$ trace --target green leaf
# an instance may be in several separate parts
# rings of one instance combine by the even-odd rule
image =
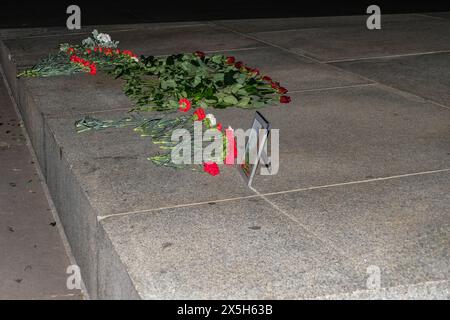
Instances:
[[[236,105],[236,106],[241,107],[245,107],[250,103],[251,99],[251,98],[247,96],[242,98],[241,98],[237,104]]]
[[[238,100],[232,95],[228,95],[223,98],[224,103],[226,103],[228,105],[234,105],[238,104]]]

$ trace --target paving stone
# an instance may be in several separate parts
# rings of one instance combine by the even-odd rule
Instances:
[[[251,33],[271,31],[278,31],[298,29],[324,28],[337,27],[345,27],[366,26],[368,15],[355,15],[353,16],[340,16],[318,17],[304,17],[282,18],[271,18],[228,20],[217,20],[212,22],[214,23],[239,32],[246,33]],[[382,23],[390,25],[401,22],[418,21],[427,21],[431,19],[429,17],[412,14],[382,14]]]
[[[279,129],[280,142],[279,167],[278,174],[271,176],[256,175],[253,186],[260,192],[275,192],[307,187],[324,185],[417,172],[450,168],[450,142],[448,138],[450,114],[449,110],[375,85],[361,87],[298,93],[292,94],[292,104],[268,107],[259,110],[271,123],[273,129]],[[214,110],[216,117],[223,125],[248,129],[251,125],[255,113],[234,109]]]
[[[66,284],[67,277],[66,270],[70,263],[58,230],[59,226],[53,225],[55,221],[38,175],[24,136],[24,133],[2,80],[0,76],[0,178],[0,250],[1,254],[0,275],[0,299],[46,299],[53,295],[59,296],[63,299],[70,294],[75,294],[79,299],[81,295],[80,290],[71,291],[67,289]]]
[[[345,292],[365,287],[364,274],[350,266],[347,260],[306,232],[287,218],[278,214],[268,203],[261,199],[249,199],[216,204],[166,210],[144,214],[136,214],[104,220],[101,223],[114,246],[141,297],[147,299],[278,299],[314,297],[327,294],[327,292]]]
[[[370,81],[346,72],[342,72],[334,68],[314,62],[276,48],[259,48],[259,49],[225,52],[222,54],[227,55],[235,56],[238,61],[242,61],[247,65],[260,69],[261,72],[270,76],[275,80],[281,81],[283,86],[292,91],[334,87],[369,83]]]
[[[12,39],[34,37],[43,37],[67,35],[82,34],[87,36],[95,29],[99,30],[99,32],[109,32],[113,31],[153,29],[188,26],[205,24],[205,23],[193,21],[189,22],[172,22],[152,23],[130,24],[102,25],[82,25],[80,30],[68,30],[67,27],[44,27],[22,28],[12,28],[0,29],[0,39]]]
[[[337,67],[341,68],[374,80],[381,83],[403,90],[440,103],[450,108],[450,75],[448,71],[450,67],[450,52],[448,53],[438,53],[426,55],[408,56],[393,58],[366,60],[336,63]]]
[[[130,128],[113,128],[98,132],[76,133],[73,123],[81,116],[46,118],[49,131],[48,135],[52,135],[56,143],[46,149],[48,171],[57,167],[57,163],[66,160],[84,192],[88,195],[89,201],[98,211],[98,215],[102,216],[117,213],[159,208],[164,207],[244,196],[254,194],[243,183],[238,171],[233,167],[221,166],[222,174],[218,177],[213,177],[201,171],[181,170],[157,166],[146,159],[161,150],[147,137],[141,137]],[[124,116],[124,112],[105,113],[91,115],[107,119],[117,119]],[[60,158],[59,148],[62,148],[62,155]]]
[[[214,26],[200,25],[184,25],[179,27],[171,27],[140,30],[129,30],[123,31],[117,30],[113,30],[109,33],[113,39],[120,42],[120,48],[131,50],[137,54],[152,55],[161,55],[188,52],[193,52],[198,50],[209,51],[239,49],[265,46],[258,42]],[[48,55],[48,53],[57,50],[60,43],[68,43],[77,44],[87,37],[87,33],[81,34],[68,35],[66,34],[55,36],[4,40],[4,44],[9,50],[12,56],[13,61],[18,67],[28,66],[36,63],[40,59]]]
[[[388,300],[432,300],[448,300],[450,297],[450,281],[438,281],[436,282],[429,282],[412,285],[387,288],[383,288],[379,290],[366,290],[349,293],[333,295],[324,298],[324,299],[343,300],[341,299],[364,300],[373,300],[377,299]]]
[[[427,13],[425,14],[431,16],[436,17],[450,19],[450,12],[435,12],[433,13]]]
[[[450,171],[439,173],[358,184],[268,196],[269,200],[295,219],[311,233],[341,249],[361,268],[376,266],[381,270],[381,287],[388,287],[426,282],[447,280],[450,273],[450,235],[449,211],[450,199],[447,194],[450,184]]]
[[[450,35],[447,31],[450,27],[450,21],[435,19],[429,20],[425,23],[419,19],[418,21],[382,25],[381,30],[368,30],[364,23],[359,26],[343,27],[316,28],[284,31],[252,33],[258,38],[273,43],[301,54],[315,58],[321,61],[330,61],[350,59],[356,59],[420,53],[446,50],[450,50]]]

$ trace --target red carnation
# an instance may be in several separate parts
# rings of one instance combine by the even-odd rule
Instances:
[[[194,114],[196,117],[197,118],[196,121],[202,121],[206,117],[204,109],[200,107],[200,108],[197,109],[194,113]]]
[[[220,123],[219,122],[216,126],[217,130],[222,131],[222,124]]]
[[[203,164],[204,170],[204,171],[210,174],[210,175],[215,176],[219,174],[220,172],[219,168],[217,164],[218,163],[212,162],[206,162]]]
[[[229,64],[233,64],[235,61],[235,57],[231,56],[229,57],[227,57],[226,62]]]
[[[284,94],[288,92],[288,90],[287,89],[283,87],[279,87],[278,90],[278,91],[280,94]]]
[[[289,103],[291,102],[291,98],[288,96],[281,96],[280,98],[280,102],[283,103]]]
[[[90,67],[90,72],[88,72],[92,75],[95,75],[97,73],[97,69],[95,64],[91,63],[93,64],[90,64],[89,69]]]
[[[186,112],[190,110],[191,106],[191,101],[185,98],[181,98],[179,101],[179,106],[180,104],[179,110],[183,112]]]
[[[196,51],[194,54],[199,57],[202,58],[206,57],[205,56],[205,53],[201,51]]]

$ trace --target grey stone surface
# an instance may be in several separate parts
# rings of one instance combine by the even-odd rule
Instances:
[[[149,138],[142,138],[128,127],[76,134],[73,123],[85,114],[105,119],[121,118],[131,104],[121,91],[122,83],[100,74],[95,77],[84,75],[14,81],[16,67],[34,62],[59,42],[84,38],[85,34],[6,40],[1,50],[2,66],[13,87],[56,207],[91,296],[97,298],[300,298],[327,297],[335,295],[366,297],[367,264],[379,264],[382,270],[382,285],[389,291],[378,298],[415,296],[397,288],[417,284],[425,298],[429,282],[439,283],[435,297],[445,295],[448,266],[448,173],[430,174],[414,177],[268,196],[275,206],[245,187],[235,167],[224,167],[220,176],[155,167],[145,159],[157,150]],[[201,50],[232,54],[283,82],[290,90],[314,90],[309,92],[292,93],[292,104],[265,108],[262,112],[280,132],[280,172],[274,177],[257,176],[254,185],[259,192],[267,193],[417,172],[450,168],[449,111],[405,92],[365,81],[358,76],[270,47],[218,27],[193,25],[172,27],[149,28],[141,32],[115,30],[110,33],[125,47],[146,55]],[[311,48],[311,55],[326,60],[436,50],[448,44],[445,20],[411,15],[385,23],[385,28],[367,36],[365,26],[358,27],[360,18],[335,19],[336,28],[304,27],[300,44],[291,41],[291,31],[265,33],[298,53]],[[224,127],[249,128],[254,112],[231,108],[212,111]],[[420,95],[447,97],[442,89],[435,91],[426,86]],[[424,62],[423,67],[445,65],[445,57],[433,54],[439,60]],[[445,79],[445,72],[438,73],[432,82]],[[350,88],[315,90],[313,89],[357,85]],[[287,28],[290,22],[279,22],[279,31]]]
[[[268,196],[269,200],[295,219],[309,231],[325,241],[341,249],[360,268],[365,269],[370,266],[378,266],[381,271],[381,287],[388,287],[426,282],[447,280],[450,273],[450,214],[449,210],[450,200],[448,193],[450,186],[450,171],[432,174],[343,186]]]
[[[229,20],[216,20],[212,23],[243,33],[250,33],[272,31],[278,31],[298,29],[324,28],[337,27],[354,27],[365,26],[368,15],[356,15],[352,16],[339,16],[317,17],[304,17],[282,18],[269,18],[251,19]],[[387,25],[404,22],[417,21],[426,21],[431,18],[414,14],[382,14],[382,23]]]
[[[141,137],[130,128],[114,128],[96,132],[76,133],[73,124],[81,115],[50,118],[45,119],[49,130],[57,146],[54,150],[46,150],[47,157],[59,158],[59,148],[63,148],[62,156],[70,165],[70,169],[99,216],[171,206],[245,196],[253,194],[244,184],[236,168],[232,167],[221,166],[222,173],[219,182],[217,177],[213,177],[200,171],[180,170],[156,166],[146,159],[160,150],[151,142],[151,138]],[[106,119],[117,119],[124,116],[124,112],[106,112],[90,115]]]
[[[80,290],[68,290],[66,286],[67,275],[66,270],[70,263],[58,230],[59,226],[53,225],[55,222],[32,157],[28,148],[21,123],[16,114],[2,79],[0,75],[0,214],[0,299],[49,299],[53,298],[64,299],[82,299]]]
[[[200,25],[184,25],[186,26],[160,28],[140,30],[128,30],[126,31],[114,30],[109,33],[114,40],[120,41],[120,48],[131,50],[137,54],[154,55],[160,55],[187,52],[193,52],[198,50],[207,51],[239,49],[253,47],[264,47],[261,43],[222,29],[216,26]],[[80,43],[82,39],[86,38],[86,34],[82,34],[53,36],[47,37],[35,37],[20,39],[11,39],[3,41],[10,51],[12,56],[13,62],[18,66],[28,66],[36,63],[41,58],[47,56],[49,52],[57,50],[60,43]]]
[[[42,37],[55,36],[79,34],[88,35],[95,29],[99,30],[99,32],[106,32],[117,31],[132,30],[155,29],[163,28],[180,27],[196,25],[204,25],[207,23],[191,21],[192,22],[172,22],[152,23],[130,24],[102,25],[82,25],[80,30],[68,30],[67,27],[43,27],[21,28],[10,28],[0,29],[0,39],[15,39],[19,38]]]
[[[97,240],[99,244],[98,253],[98,267],[97,271],[98,277],[98,290],[97,299],[133,299],[137,300],[142,298],[137,292],[135,286],[131,280],[127,269],[123,264],[119,257],[115,247],[111,242],[109,238],[104,231],[102,226],[99,226]]]
[[[236,51],[226,51],[222,54],[234,56],[238,61],[242,61],[248,66],[258,68],[264,74],[268,75],[277,81],[281,81],[283,86],[292,91],[334,87],[368,83],[371,82],[348,72],[343,72],[325,65],[320,64],[276,48],[259,48],[259,49]]]
[[[448,53],[437,53],[429,55],[407,56],[392,58],[365,60],[336,63],[337,67],[341,68],[374,80],[381,83],[403,90],[440,103],[450,108],[450,74],[448,71],[450,67],[450,52]]]
[[[352,267],[346,259],[275,210],[265,201],[260,198],[166,210],[144,214],[137,214],[103,220],[101,223],[125,266],[140,296],[145,299],[265,299],[302,298],[326,295],[330,292],[345,292],[363,289],[365,285],[364,273]]]
[[[439,19],[431,19],[426,22],[419,20],[400,23],[382,25],[381,30],[368,30],[365,24],[348,27],[329,27],[284,31],[265,32],[251,33],[258,38],[291,50],[298,53],[315,58],[321,61],[331,61],[347,59],[353,59],[431,52],[442,50],[450,50],[450,35],[447,31],[450,27],[450,21]]]
[[[384,288],[377,290],[367,290],[352,292],[353,293],[338,294],[325,297],[321,297],[318,299],[349,300],[377,300],[381,299],[386,300],[450,300],[450,281],[438,281],[436,282],[427,282],[413,285]]]
[[[450,19],[450,12],[433,12],[431,13],[426,13],[426,15],[433,16],[433,17],[437,17],[441,18]]]
[[[308,92],[292,94],[292,104],[269,107],[259,110],[272,124],[272,129],[280,129],[280,164],[278,173],[273,176],[256,176],[253,185],[260,192],[273,192],[352,181],[425,171],[450,168],[450,142],[448,138],[450,114],[449,110],[375,85],[362,87]],[[246,129],[250,127],[255,113],[237,109],[214,110],[217,119],[227,126]]]

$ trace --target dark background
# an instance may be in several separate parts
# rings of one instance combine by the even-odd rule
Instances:
[[[436,11],[450,11],[450,0],[438,1],[434,0],[424,1],[407,1],[403,0],[379,1],[342,1],[320,0],[297,1],[275,0],[271,1],[261,0],[169,0],[154,0],[88,1],[55,1],[51,2],[41,1],[9,1],[2,0],[0,7],[0,28],[50,26],[65,26],[67,17],[66,8],[72,4],[80,5],[82,25],[178,21],[221,19],[246,18],[290,17],[299,16],[320,16],[366,14],[366,8],[373,3],[380,6],[382,14],[391,13],[431,12]]]

